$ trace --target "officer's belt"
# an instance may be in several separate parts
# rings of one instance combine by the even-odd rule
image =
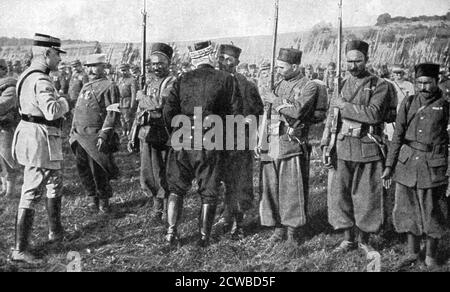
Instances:
[[[27,115],[23,115],[22,113],[21,118],[23,121],[37,124],[44,125],[51,127],[62,128],[63,120],[62,118],[53,121],[49,121],[42,117]]]
[[[415,141],[406,141],[406,143],[405,144],[414,149],[422,152],[432,152],[436,149],[439,153],[440,151],[441,150],[436,148],[441,146],[440,145],[426,144]],[[446,146],[444,145],[442,145],[442,149],[445,151]]]

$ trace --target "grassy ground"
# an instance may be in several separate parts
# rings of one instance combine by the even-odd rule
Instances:
[[[14,241],[14,217],[18,203],[18,197],[12,199],[0,198],[0,271],[66,271],[68,262],[67,256],[70,251],[78,252],[81,256],[83,271],[171,271],[186,272],[190,271],[255,272],[285,272],[365,271],[369,262],[361,252],[356,251],[343,256],[332,252],[340,242],[340,235],[333,232],[327,222],[326,201],[326,173],[315,155],[311,168],[311,193],[309,205],[309,227],[302,230],[298,244],[271,244],[268,240],[271,234],[271,230],[259,226],[257,219],[257,210],[253,210],[252,215],[246,221],[246,231],[248,235],[243,241],[233,241],[214,230],[212,245],[204,250],[196,247],[199,200],[196,194],[189,195],[186,201],[183,223],[180,230],[183,237],[183,246],[178,249],[169,248],[164,241],[165,227],[151,221],[151,200],[140,192],[138,179],[139,165],[137,155],[129,155],[122,151],[116,157],[123,174],[120,180],[113,182],[114,195],[112,215],[106,216],[91,215],[85,210],[88,202],[79,183],[73,156],[68,153],[65,163],[64,177],[65,181],[63,211],[63,222],[67,232],[67,238],[61,247],[50,250],[45,243],[47,233],[46,214],[43,204],[39,207],[34,225],[33,242],[33,251],[47,262],[42,267],[31,269],[25,266],[12,264],[7,259]],[[374,237],[372,243],[381,252],[381,271],[396,271],[395,266],[399,258],[404,255],[403,239],[389,231]],[[450,256],[450,234],[447,235],[441,244],[441,260],[445,262]],[[423,264],[410,268],[410,271],[427,271]],[[448,271],[450,266],[446,263],[442,270]],[[254,202],[257,206],[258,194]]]

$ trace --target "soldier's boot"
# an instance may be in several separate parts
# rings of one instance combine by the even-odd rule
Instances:
[[[64,236],[64,230],[61,221],[61,207],[62,201],[61,197],[59,198],[47,198],[47,205],[46,203],[48,217],[48,221],[49,233],[48,235],[49,243],[62,243]]]
[[[16,221],[15,234],[15,245],[11,255],[11,260],[14,262],[18,262],[25,263],[31,265],[37,265],[42,264],[42,261],[38,260],[28,251],[29,247],[29,242],[32,230],[34,218],[35,211],[30,209],[19,209],[17,213]]]
[[[162,219],[164,211],[164,199],[160,198],[157,198],[156,195],[153,199],[153,208],[154,214],[152,215],[152,219],[157,222],[160,223],[162,223]]]
[[[439,242],[439,240],[438,239],[434,239],[430,237],[427,237],[426,246],[426,256],[425,263],[427,267],[431,270],[437,270],[439,267],[437,259],[437,250]]]
[[[369,242],[370,238],[370,234],[365,232],[361,230],[359,230],[358,235],[358,248],[360,249],[367,255],[371,252],[375,251],[375,249],[371,246]]]
[[[355,241],[355,236],[353,228],[349,228],[344,230],[344,239],[341,243],[335,250],[335,252],[340,253],[346,253],[351,251],[357,248],[357,245]]]
[[[288,227],[287,232],[287,240],[288,242],[293,244],[297,243],[297,233],[298,229],[293,227]]]
[[[413,265],[419,261],[420,257],[420,237],[418,237],[412,234],[408,234],[408,248],[407,255],[402,259],[400,261],[396,268],[397,270],[401,270],[409,267]]]
[[[88,207],[89,211],[94,212],[98,212],[99,210],[99,198],[95,196],[92,196],[88,198],[90,198],[90,203],[89,201]]]
[[[282,241],[286,239],[287,231],[286,227],[280,225],[276,227],[270,239],[271,242],[278,242]]]
[[[16,179],[9,179],[11,180],[6,180],[6,197],[11,198],[14,196],[15,180]]]
[[[201,237],[199,241],[198,242],[198,246],[204,248],[208,246],[210,242],[210,237],[214,220],[216,211],[216,205],[214,204],[202,204],[201,210],[200,223],[200,233]]]
[[[231,231],[233,241],[234,240],[240,240],[244,239],[245,235],[243,227],[244,218],[244,214],[241,212],[236,212],[234,215],[234,222],[233,227]]]
[[[167,208],[167,215],[168,229],[166,239],[169,244],[173,246],[178,244],[179,242],[178,227],[181,221],[182,212],[183,206],[183,197],[175,194],[170,194],[168,199]]]

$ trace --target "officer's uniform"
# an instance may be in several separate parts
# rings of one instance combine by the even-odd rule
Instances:
[[[122,128],[126,136],[130,132],[132,124],[133,118],[133,111],[135,108],[137,88],[137,84],[135,79],[127,72],[127,75],[119,78],[117,85],[119,89],[120,95],[120,100],[121,120]],[[123,64],[119,67],[119,71],[123,69],[129,70],[129,64]]]
[[[17,218],[16,231],[16,244],[12,256],[13,260],[30,262],[34,259],[27,253],[28,241],[31,231],[35,207],[42,195],[44,186],[47,198],[47,208],[49,220],[49,240],[58,240],[62,238],[63,232],[60,217],[61,210],[62,168],[63,157],[61,131],[63,117],[69,110],[69,104],[64,98],[60,98],[49,76],[49,70],[42,55],[34,58],[31,65],[21,76],[18,81],[17,92],[19,99],[19,109],[22,119],[15,131],[12,146],[13,156],[20,165],[24,166],[24,182],[22,189]],[[36,33],[33,46],[51,48],[61,53],[66,53],[60,50],[61,43],[59,39]]]
[[[72,108],[74,108],[81,90],[85,84],[89,82],[89,79],[86,73],[82,70],[83,71],[79,72],[74,71],[71,77],[69,84],[69,90],[68,90],[71,107]],[[77,60],[71,63],[72,67],[79,66],[81,66],[81,61]]]
[[[2,182],[2,189],[1,193],[11,195],[15,184],[16,170],[17,166],[11,154],[12,152],[11,146],[15,129],[19,121],[16,94],[16,86],[17,80],[7,77],[5,78],[0,78],[0,175]],[[0,65],[2,65],[2,61],[6,67],[4,60],[0,60]]]
[[[372,138],[380,139],[389,106],[388,86],[385,80],[378,78],[365,71],[362,76],[358,77],[349,76],[340,93],[346,105],[340,110],[341,124],[337,137],[337,166],[332,185],[332,191],[328,199],[329,209],[329,222],[336,229],[350,230],[356,225],[360,231],[362,243],[366,245],[365,239],[368,233],[374,233],[379,231],[383,223],[384,218],[383,211],[383,189],[381,179],[383,168],[383,156],[379,146]],[[352,41],[347,46],[346,51],[358,50],[367,55],[369,45],[359,41]]]
[[[117,141],[114,130],[119,118],[120,112],[107,110],[108,107],[119,103],[119,91],[116,85],[103,76],[100,76],[85,85],[81,91],[75,108],[71,132],[69,141],[76,157],[77,166],[82,183],[88,194],[94,203],[101,202],[107,202],[110,197],[114,194],[110,185],[110,180],[118,178],[119,170],[115,164],[113,156],[113,152],[117,151]],[[105,55],[90,55],[90,61],[85,65],[89,66],[99,63],[105,63]],[[99,138],[103,139],[108,146],[101,153],[96,145]]]
[[[212,225],[214,219],[219,191],[220,181],[222,180],[221,171],[223,161],[221,151],[213,150],[206,150],[202,146],[203,150],[175,149],[170,149],[168,160],[167,177],[170,194],[168,205],[168,220],[169,226],[167,240],[172,243],[177,237],[177,230],[182,208],[182,199],[191,187],[193,178],[197,179],[199,187],[198,192],[202,199],[201,226],[201,232],[202,236],[199,244],[203,246],[208,244]],[[174,117],[178,115],[183,115],[189,117],[193,125],[195,119],[200,118],[194,116],[194,107],[202,107],[203,117],[211,115],[218,115],[224,121],[226,115],[240,114],[242,107],[242,101],[233,94],[238,90],[234,77],[225,72],[215,70],[209,63],[199,64],[196,70],[183,74],[175,83],[163,108],[164,119],[167,125],[171,125]],[[195,44],[195,51],[190,54],[194,60],[210,56],[214,51],[210,42]],[[191,146],[200,142],[192,138],[186,146]],[[192,137],[196,136],[194,127]]]
[[[295,229],[307,223],[307,209],[309,186],[309,170],[311,147],[308,142],[309,131],[320,93],[320,85],[299,74],[288,80],[283,80],[278,83],[275,90],[275,94],[278,98],[273,104],[272,119],[269,132],[269,155],[272,161],[262,163],[263,171],[262,178],[263,190],[260,211],[261,222],[262,226],[277,227],[274,236],[278,239],[285,236],[286,228],[290,226],[289,233],[290,239],[294,239]],[[293,64],[300,64],[302,52],[294,49],[281,49],[278,59]],[[323,119],[326,115],[326,108],[323,108]],[[280,230],[284,232],[279,234]]]

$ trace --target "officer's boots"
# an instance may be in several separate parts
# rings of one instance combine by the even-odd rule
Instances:
[[[20,262],[32,265],[38,265],[42,263],[42,261],[36,259],[28,250],[29,246],[29,242],[32,230],[35,211],[30,209],[19,209],[17,215],[16,220],[15,241],[15,245],[11,256],[11,260],[16,262]]]
[[[49,233],[48,238],[50,243],[61,243],[63,239],[64,235],[64,230],[61,221],[61,197],[57,198],[48,198],[46,206],[47,207],[48,221]]]
[[[198,242],[198,246],[204,248],[208,246],[210,241],[210,237],[214,220],[215,218],[216,209],[216,205],[214,204],[202,204],[201,210],[200,221],[200,233],[201,237],[199,241]]]
[[[232,239],[236,240],[240,240],[244,238],[245,236],[243,228],[244,214],[241,212],[235,212],[234,216],[234,222],[233,227],[231,231],[232,237]]]
[[[401,270],[409,267],[418,262],[420,258],[420,237],[416,236],[412,234],[408,234],[408,249],[407,254],[400,262],[396,268],[397,270]]]
[[[425,263],[427,267],[431,270],[435,270],[439,268],[438,262],[437,259],[437,250],[439,242],[439,240],[438,239],[434,239],[430,237],[427,237],[426,246],[426,256]]]
[[[162,223],[163,213],[164,215],[164,199],[160,198],[159,198],[155,196],[153,199],[153,205],[154,213],[152,217],[152,219],[160,223]]]
[[[183,204],[183,197],[175,194],[170,194],[168,201],[167,208],[167,215],[168,229],[166,239],[169,244],[173,246],[178,244],[179,242],[178,227],[181,220]]]

